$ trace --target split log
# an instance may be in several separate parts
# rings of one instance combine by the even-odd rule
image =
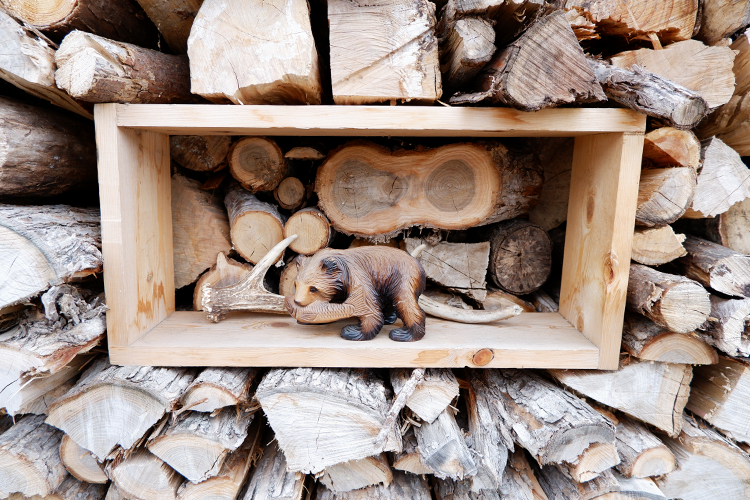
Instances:
[[[277,441],[272,439],[272,434],[267,432],[263,440],[262,456],[258,460],[251,477],[242,493],[238,496],[238,500],[301,500],[304,492],[304,474],[288,470],[285,455],[279,448]]]
[[[101,342],[104,337],[106,326],[104,314],[106,309],[99,296],[92,297],[90,292],[77,289],[69,285],[54,286],[42,296],[44,311],[37,308],[30,308],[21,313],[15,326],[2,334],[0,345],[0,365],[7,367],[0,372],[0,406],[11,415],[28,411],[26,407],[58,386],[75,377],[91,357],[84,355]]]
[[[318,472],[331,465],[352,460],[361,459],[386,451],[398,450],[401,446],[400,435],[390,435],[383,449],[377,449],[375,440],[386,419],[389,408],[390,392],[382,381],[369,372],[349,369],[324,369],[298,368],[272,370],[265,375],[256,392],[256,397],[262,406],[287,461],[287,466],[290,471]]]
[[[369,142],[358,141],[349,143],[330,154],[317,173],[315,190],[319,198],[319,206],[326,214],[337,231],[361,237],[386,240],[403,229],[417,224],[427,227],[447,229],[462,229],[513,218],[525,213],[536,203],[542,186],[541,165],[530,151],[510,149],[499,143],[476,144],[464,143],[417,151],[392,151]]]
[[[750,156],[750,142],[747,138],[750,127],[750,92],[745,94],[733,96],[728,103],[719,108],[703,121],[697,131],[698,136],[702,138],[708,138],[715,136],[742,156]]]
[[[665,264],[688,254],[681,243],[685,240],[685,234],[676,234],[670,225],[660,227],[644,228],[636,228],[633,235],[631,259],[641,264],[655,266]]]
[[[750,24],[750,2],[746,0],[714,0],[703,5],[701,10],[700,29],[696,37],[709,45],[715,45],[723,39],[729,37],[738,30]]]
[[[121,461],[112,462],[108,468],[108,474],[122,497],[128,500],[175,500],[177,489],[183,481],[182,477],[176,472],[154,455],[144,449],[139,449]]]
[[[683,245],[688,255],[675,261],[676,265],[687,278],[693,279],[719,292],[732,296],[750,298],[750,257],[736,252],[715,243],[688,235]]]
[[[336,104],[362,104],[392,101],[413,101],[431,103],[440,98],[442,94],[437,39],[435,35],[435,6],[426,0],[390,0],[383,3],[373,4],[361,0],[356,2],[334,1],[328,3],[331,78],[333,99]]]
[[[549,370],[553,377],[566,386],[598,402],[621,411],[656,427],[674,436],[680,433],[681,416],[688,399],[692,369],[690,365],[653,362],[641,362],[624,358],[621,362],[618,370],[609,372],[590,370]]]
[[[256,379],[258,372],[255,368],[227,368],[210,367],[203,370],[193,382],[187,387],[181,400],[182,407],[199,412],[212,412],[218,409],[230,406],[247,406],[252,396],[251,389]]]
[[[191,91],[217,103],[230,102],[237,104],[321,104],[321,89],[318,56],[311,29],[309,5],[304,0],[274,2],[234,0],[205,0],[193,22],[188,41],[188,54],[190,62]]]
[[[33,96],[46,100],[64,109],[71,111],[87,118],[93,119],[92,109],[90,105],[79,103],[55,85],[55,51],[47,41],[38,36],[31,30],[23,26],[4,12],[0,10],[0,46],[4,47],[0,58],[0,77]]]
[[[97,176],[94,131],[90,121],[55,110],[39,108],[16,101],[0,97],[0,148],[4,153],[0,160],[0,194],[6,201],[12,199],[31,199],[48,197],[76,190],[95,189]]]
[[[133,366],[110,366],[106,358],[95,362],[82,376],[74,388],[49,408],[47,422],[61,429],[78,444],[93,453],[100,460],[104,460],[117,445],[126,450],[132,447],[166,412],[174,409],[185,389],[195,378],[195,370],[188,368],[161,368]],[[102,416],[106,416],[107,422],[102,422]]]
[[[696,190],[696,173],[692,168],[686,167],[662,168],[642,170],[639,184],[636,217],[636,224],[649,227],[666,225],[674,222],[686,212],[693,202],[694,194]]]
[[[490,99],[494,104],[501,103],[526,111],[534,111],[547,107],[576,102],[595,102],[607,99],[585,56],[563,12],[556,11],[538,19],[519,38],[497,53],[475,80],[475,90],[471,93],[457,94],[450,99],[450,104],[468,104]]]
[[[503,485],[502,492],[508,491],[507,496],[507,500],[549,500],[537,479],[537,478],[527,460],[523,450],[518,449],[509,456],[508,464],[503,474]]]
[[[611,61],[614,66],[632,71],[634,66],[638,66],[696,92],[704,98],[710,108],[716,108],[728,102],[734,93],[735,80],[733,71],[734,53],[728,46],[707,46],[697,40],[686,40],[671,44],[662,50],[642,49],[623,52],[612,57]],[[711,68],[712,78],[705,78],[705,68]]]
[[[75,2],[57,3],[44,3],[26,0],[3,0],[3,6],[10,14],[45,34],[58,43],[71,31],[80,30],[111,39],[135,44],[142,47],[157,48],[158,42],[158,32],[135,0],[126,0],[115,2],[96,0],[79,0]]]
[[[750,255],[750,198],[747,198],[732,205],[727,211],[712,218],[698,219],[681,219],[677,226],[680,230],[721,245],[742,254]]]
[[[440,242],[434,245],[429,245],[425,240],[414,238],[405,238],[404,241],[407,252],[412,253],[419,245],[427,244],[426,248],[420,253],[418,258],[424,270],[426,278],[436,284],[445,287],[450,291],[464,295],[480,302],[485,300],[487,292],[485,278],[487,274],[488,262],[490,254],[490,242],[472,243],[456,243]]]
[[[729,498],[747,498],[750,493],[750,458],[742,450],[715,431],[700,423],[695,419],[686,416],[678,439],[665,439],[665,443],[677,457],[678,470],[656,480],[659,487],[668,498],[679,498],[685,500],[725,500]]]
[[[573,11],[577,16],[572,26],[581,39],[593,39],[609,36],[618,36],[628,38],[646,38],[654,34],[663,45],[692,38],[698,12],[699,2],[695,0],[637,1],[627,4],[619,2],[593,2],[589,0],[567,0],[564,4],[566,11]],[[581,36],[582,33],[591,33],[587,36]]]
[[[288,164],[276,142],[271,139],[260,137],[245,137],[232,144],[227,157],[231,175],[247,190],[254,193],[260,191],[273,191],[288,174]]]
[[[639,264],[631,264],[630,268],[626,304],[629,309],[645,316],[657,324],[671,331],[679,333],[688,333],[693,331],[705,322],[710,311],[709,293],[697,282],[681,276],[664,273]]]
[[[472,0],[449,0],[442,10],[438,27],[439,38],[444,39],[451,28],[461,19],[481,18],[489,21],[494,24],[495,36],[495,46],[503,47],[515,39],[527,29],[530,24],[540,16],[546,13],[543,0],[494,0],[479,2]]]
[[[242,446],[228,455],[221,468],[216,475],[200,483],[195,484],[188,481],[184,482],[178,490],[177,500],[201,500],[209,498],[213,500],[233,500],[237,499],[243,485],[246,481],[250,468],[257,460],[258,456],[262,453],[261,438],[261,432],[264,426],[260,424],[260,418],[255,418],[248,432],[248,436]],[[269,500],[273,497],[268,496]]]
[[[295,147],[291,149],[284,155],[287,160],[310,161],[316,161],[321,160],[325,158],[325,154],[316,149],[312,147],[302,146],[304,147]]]
[[[598,477],[604,472],[610,469],[620,463],[620,459],[616,447],[613,443],[595,443],[588,447],[576,461],[569,463],[564,463],[558,465],[563,472],[577,482],[583,482],[590,481]]]
[[[253,195],[238,185],[234,185],[228,191],[224,200],[229,216],[230,233],[233,247],[239,255],[252,264],[257,264],[266,254],[273,247],[283,240],[283,219],[274,205],[260,201]]]
[[[616,425],[616,446],[621,461],[616,467],[618,472],[627,478],[641,478],[665,475],[675,470],[676,466],[675,456],[663,442],[640,423],[627,417],[620,417]]]
[[[541,194],[537,205],[529,211],[529,221],[548,231],[557,227],[563,222],[567,220],[567,214],[570,191],[570,184],[573,156],[574,138],[544,138],[535,140],[534,146],[543,167],[544,181]]]
[[[523,312],[538,312],[534,304],[507,292],[495,289],[488,289],[487,296],[483,302],[482,300],[482,306],[484,310],[495,310],[508,307],[508,306],[517,305],[521,308]]]
[[[311,255],[328,246],[333,238],[333,232],[330,221],[320,210],[311,207],[297,211],[289,218],[284,226],[284,237],[287,238],[295,234],[299,237],[291,243],[289,248],[293,251],[303,255]]]
[[[56,84],[74,98],[87,102],[150,103],[175,104],[200,102],[200,99],[190,93],[188,60],[183,56],[170,55],[133,45],[104,38],[81,31],[74,31],[66,36],[55,55],[56,70],[55,75]]]
[[[68,472],[78,480],[90,483],[104,484],[109,481],[101,466],[93,455],[87,450],[81,447],[67,435],[63,435],[59,450],[60,459]]]
[[[415,427],[411,426],[402,437],[403,448],[401,452],[394,453],[391,461],[393,469],[399,470],[418,475],[432,474],[432,470],[427,467],[422,460],[418,445],[414,431]]]
[[[173,53],[178,54],[186,54],[188,39],[194,19],[202,3],[202,0],[137,0],[140,5],[159,31]]]
[[[679,130],[672,127],[662,127],[645,134],[643,156],[653,167],[666,167],[670,166],[689,167],[697,172],[701,164],[701,159],[700,155],[701,149],[700,143],[693,132],[685,130]]]
[[[170,136],[170,153],[171,159],[175,161],[184,168],[197,171],[216,171],[221,169],[225,165],[225,161],[230,148],[231,140],[230,136],[184,136]]]
[[[486,19],[469,17],[458,20],[450,26],[448,33],[441,36],[439,45],[440,67],[444,92],[449,95],[460,89],[475,76],[492,57],[495,52],[495,32],[491,23]]]
[[[67,474],[59,455],[59,448],[63,433],[44,423],[44,417],[35,415],[23,418],[0,436],[0,476],[3,480],[0,484],[0,496],[5,498],[12,493],[20,493],[28,497],[36,495],[43,497],[51,494],[64,480]]]
[[[715,365],[695,368],[695,376],[691,388],[690,398],[687,405],[687,409],[720,430],[735,441],[750,442],[750,422],[746,417],[750,408],[750,365],[743,359],[734,359],[722,356]]]
[[[729,47],[737,53],[735,57],[733,70],[735,75],[735,96],[741,96],[747,94],[750,89],[750,30],[746,30],[744,33],[740,34]],[[743,0],[740,2],[745,4],[750,15],[750,2]]]
[[[515,441],[524,448],[541,464],[568,462],[576,462],[586,449],[595,443],[614,443],[614,425],[583,401],[568,392],[530,372],[515,370],[488,370],[474,372],[487,387],[492,387],[496,402],[492,406],[499,414],[505,425],[505,432],[509,431]]]
[[[29,402],[22,403],[18,411],[19,414],[27,414],[46,415],[49,407],[52,403],[67,393],[75,385],[76,377],[74,377],[49,390],[37,398]],[[38,381],[40,381],[46,385],[46,378],[54,378],[53,376],[40,379],[34,379],[29,386]],[[75,363],[71,362],[66,369]],[[88,359],[88,356],[83,357]]]
[[[216,263],[205,273],[199,278],[196,284],[193,300],[193,309],[199,311],[203,311],[204,290],[204,286],[215,288],[222,288],[237,284],[243,278],[252,271],[253,267],[249,264],[239,262],[233,259],[226,257],[223,253],[219,253],[216,259]]]
[[[386,487],[391,484],[393,477],[390,466],[385,454],[381,454],[363,459],[355,460],[333,465],[326,468],[320,480],[327,488],[335,492],[346,492],[380,484]]]
[[[651,479],[626,479],[613,472],[608,471],[593,480],[583,483],[576,482],[568,477],[557,466],[546,466],[541,469],[538,474],[540,484],[550,500],[589,500],[597,498],[604,500],[666,500],[666,498]]]
[[[705,341],[720,350],[732,356],[750,356],[750,341],[745,333],[746,320],[750,313],[750,299],[728,299],[715,295],[711,295],[711,313],[706,323],[702,328],[708,335],[704,337]]]
[[[459,384],[451,369],[430,369],[425,369],[424,378],[416,387],[412,394],[407,397],[406,404],[419,418],[428,423],[433,422],[459,394]],[[405,369],[391,369],[390,374],[390,382],[395,392],[399,393],[410,378],[411,370]]]
[[[194,411],[183,412],[175,418],[156,435],[152,435],[147,442],[148,450],[193,483],[199,483],[218,474],[228,454],[238,448],[245,441],[253,415],[239,415],[236,408],[224,408],[215,415]]]
[[[321,483],[317,489],[317,500],[402,500],[406,499],[413,500],[431,500],[432,498],[427,481],[424,477],[411,474],[407,474],[399,471],[394,471],[392,483],[387,487],[382,485],[372,486],[362,489],[349,492],[337,493],[330,490]]]
[[[101,500],[107,491],[107,486],[104,484],[92,484],[80,481],[71,475],[68,475],[52,494],[43,497],[44,500]],[[8,497],[8,500],[26,500],[30,498],[19,494],[13,494]],[[39,500],[40,496],[33,496],[30,500]]]
[[[636,65],[627,70],[590,58],[589,63],[608,98],[630,108],[661,120],[678,129],[685,130],[693,128],[705,117],[709,110],[709,104],[701,95],[667,78]]]
[[[742,161],[739,154],[716,137],[712,137],[701,142],[701,153],[702,167],[699,172],[693,202],[685,217],[692,218],[702,218],[711,217],[725,212],[734,204],[750,197],[750,170]]]
[[[432,423],[424,422],[415,431],[422,462],[436,477],[443,478],[462,479],[474,476],[477,472],[477,467],[471,452],[465,442],[463,434],[456,421],[452,410],[448,408],[442,412]]]
[[[171,197],[173,240],[174,283],[175,288],[181,288],[196,281],[202,273],[216,262],[218,253],[228,253],[232,248],[229,224],[226,213],[219,197],[200,189],[201,182],[176,174],[171,179]]]
[[[626,312],[623,328],[622,348],[630,355],[643,360],[699,365],[716,363],[717,355],[715,350],[693,333],[677,333],[667,330],[639,314]]]
[[[540,288],[548,278],[551,271],[552,261],[552,243],[546,231],[539,227],[525,220],[515,219],[498,223],[489,233],[489,240],[491,247],[489,259],[489,273],[496,285],[513,294],[528,294]]]
[[[295,177],[287,177],[281,181],[274,191],[274,198],[282,209],[292,210],[300,206],[305,201],[306,190],[304,185],[300,180]]]

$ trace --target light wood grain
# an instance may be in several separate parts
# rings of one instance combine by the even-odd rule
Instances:
[[[643,140],[642,134],[601,134],[576,139],[573,161],[561,290],[560,313],[600,349],[599,369],[617,369],[634,224]]]

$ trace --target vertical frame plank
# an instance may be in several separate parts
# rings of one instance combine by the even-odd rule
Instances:
[[[174,287],[169,138],[164,134],[117,127],[117,104],[96,104],[95,109],[95,120],[102,227],[103,254],[105,271],[105,289],[109,310],[107,317],[109,347],[126,347],[174,312]]]
[[[599,369],[616,369],[618,364],[629,269],[643,145],[643,133],[607,133],[576,138],[574,151],[559,310],[562,315],[600,349]]]

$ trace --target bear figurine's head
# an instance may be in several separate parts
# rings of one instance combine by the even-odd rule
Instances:
[[[342,258],[334,256],[319,256],[317,253],[314,257],[297,260],[298,274],[295,283],[295,289],[294,302],[299,306],[306,306],[316,301],[329,302],[340,302],[344,300],[347,291],[348,273],[346,264]]]

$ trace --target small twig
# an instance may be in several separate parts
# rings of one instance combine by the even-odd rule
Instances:
[[[409,379],[401,389],[398,394],[394,399],[392,406],[387,415],[386,420],[381,429],[375,441],[375,447],[378,449],[383,449],[387,441],[389,435],[393,431],[394,425],[401,410],[405,407],[407,399],[413,394],[417,387],[424,380],[424,369],[419,368],[414,369]]]

